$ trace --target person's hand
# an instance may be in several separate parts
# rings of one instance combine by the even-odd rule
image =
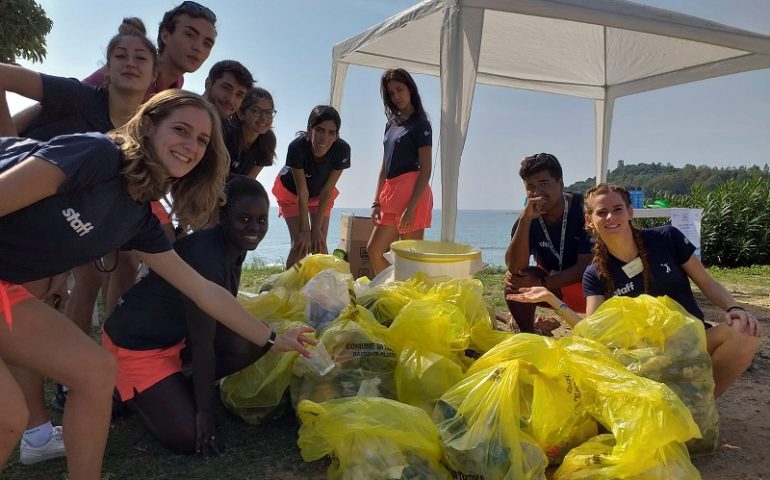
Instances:
[[[63,273],[50,278],[50,283],[48,289],[39,299],[58,310],[63,310],[68,300],[69,296],[67,285],[67,273]]]
[[[196,453],[206,456],[220,456],[222,452],[215,442],[215,423],[213,413],[206,411],[198,411],[195,418],[196,426]]]
[[[304,356],[309,358],[311,354],[305,347],[306,344],[315,345],[318,343],[316,339],[308,334],[314,333],[314,329],[310,327],[299,327],[276,336],[272,351],[281,352],[297,351]]]
[[[529,287],[519,288],[517,293],[513,293],[506,295],[506,300],[509,300],[522,303],[539,303],[544,302],[552,305],[559,305],[560,301],[554,294],[544,287],[536,286],[538,287]]]
[[[541,197],[531,197],[527,199],[527,203],[523,212],[521,216],[531,221],[538,218],[545,212],[545,200]]]
[[[326,239],[320,229],[311,229],[311,253],[322,254],[328,254]]]
[[[371,210],[371,218],[373,222],[373,223],[377,224],[380,222],[381,216],[381,206],[378,204],[373,204]]]
[[[414,219],[414,210],[409,207],[404,210],[401,216],[399,224],[399,230],[405,231],[409,231],[413,225]]]
[[[515,292],[522,288],[533,287],[543,287],[543,278],[527,271],[520,271],[515,273],[511,273],[509,278],[506,274],[505,285],[508,291]]]
[[[311,233],[308,231],[300,231],[296,243],[296,250],[302,258],[303,257],[311,253]]]
[[[749,312],[742,310],[735,309],[725,313],[725,322],[731,327],[738,330],[739,332],[750,336],[761,337],[761,328],[755,316]]]

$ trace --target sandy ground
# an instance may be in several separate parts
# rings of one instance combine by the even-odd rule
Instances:
[[[748,306],[761,322],[764,334],[757,354],[751,367],[734,386],[717,400],[720,417],[720,434],[717,451],[713,456],[695,459],[693,463],[700,471],[704,480],[749,480],[770,479],[770,337],[770,296],[754,297],[735,295],[738,301]],[[717,310],[706,307],[704,311],[709,319],[720,318]],[[701,306],[706,306],[710,303],[704,299],[698,299]]]

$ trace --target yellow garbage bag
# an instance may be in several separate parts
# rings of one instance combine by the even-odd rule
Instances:
[[[686,443],[691,455],[705,455],[713,453],[717,445],[719,420],[714,395],[714,384],[710,358],[706,346],[705,330],[701,321],[691,315],[675,301],[666,296],[657,298],[646,295],[636,297],[615,297],[608,300],[592,315],[578,323],[574,331],[575,335],[598,341],[611,349],[615,358],[629,370],[639,375],[665,384],[675,392],[689,409],[700,430],[700,436]]]
[[[299,430],[298,446],[304,461],[314,461],[329,455],[332,459],[326,478],[334,480],[384,480],[388,479],[439,480],[450,480],[449,472],[439,463],[441,455],[438,431],[428,415],[420,409],[392,400],[381,398],[345,398],[325,402],[320,404],[305,400],[298,405],[297,413],[302,425]]]
[[[604,445],[602,455],[596,457],[590,475],[582,472],[568,454],[555,476],[560,480],[571,480],[575,478],[590,478],[600,480],[607,480],[619,478],[658,478],[641,476],[646,472],[666,472],[671,461],[671,471],[690,470],[687,449],[675,447],[700,434],[699,430],[687,408],[673,391],[665,385],[634,374],[613,358],[608,348],[599,343],[585,338],[568,337],[557,340],[567,367],[567,374],[580,396],[582,403],[592,416],[613,433],[613,443]],[[575,455],[582,455],[586,452],[596,453],[595,444],[589,443],[585,448],[580,446],[575,449]],[[676,478],[663,475],[659,478]],[[676,453],[670,453],[672,447]]]
[[[495,330],[493,321],[494,315],[490,314],[490,310],[483,297],[484,290],[482,282],[476,279],[469,278],[459,279],[448,279],[444,277],[430,277],[421,272],[414,275],[409,282],[425,292],[426,297],[446,302],[458,307],[466,319],[471,329],[470,343],[469,348],[476,352],[481,353],[485,352],[501,341],[509,337],[512,333]]]
[[[220,397],[226,407],[249,424],[259,424],[282,415],[289,407],[287,390],[291,377],[291,368],[298,355],[296,352],[284,353],[269,352],[256,362],[244,369],[222,379],[220,383]],[[251,314],[268,322],[274,330],[280,333],[305,325],[305,298],[298,292],[290,292],[281,286],[253,297],[237,297]]]
[[[520,374],[519,381],[522,386],[520,427],[536,441],[546,454],[551,464],[558,464],[569,450],[597,434],[597,423],[583,405],[580,392],[566,369],[558,342],[554,339],[531,334],[516,334],[495,346],[472,365],[467,372],[468,377],[481,371],[512,360],[524,361],[536,368],[536,372]]]
[[[291,379],[292,366],[298,356],[297,352],[278,353],[270,351],[250,366],[222,379],[220,383],[220,397],[226,408],[242,419],[247,423],[255,425],[277,418],[287,412],[290,406],[288,394],[288,389]],[[303,321],[271,322],[271,327],[277,332],[282,333],[295,328],[306,325]]]
[[[336,365],[327,375],[320,376],[303,362],[294,362],[290,387],[292,405],[295,409],[301,400],[306,399],[316,402],[323,402],[331,399],[356,396],[375,396],[395,399],[394,373],[397,362],[396,354],[387,342],[387,328],[379,324],[368,310],[359,305],[349,305],[338,318],[329,324],[321,333],[319,339]]]
[[[613,480],[617,479],[632,480],[701,480],[700,474],[690,461],[686,447],[682,443],[673,442],[663,446],[645,451],[651,459],[645,463],[652,466],[643,471],[639,471],[635,468],[629,469],[627,463],[613,454],[615,439],[612,434],[602,434],[591,439],[582,445],[570,451],[565,458],[562,464],[554,475],[554,480]]]
[[[306,300],[300,291],[290,291],[282,287],[277,287],[268,292],[264,292],[252,297],[238,296],[237,298],[247,311],[257,318],[270,322],[275,320],[288,321],[299,321],[304,322],[307,320],[305,312],[306,306]]]
[[[419,290],[411,283],[397,281],[388,283],[369,288],[361,289],[357,296],[357,302],[371,311],[377,321],[382,324],[388,326],[391,324],[403,307],[413,300],[418,299],[423,299],[425,296],[423,292]]]
[[[271,276],[265,280],[260,288],[261,292],[268,291],[279,286],[283,287],[290,291],[299,290],[312,278],[321,271],[329,269],[334,270],[340,273],[350,274],[350,268],[348,263],[341,259],[333,255],[315,254],[306,257],[299,261],[293,266],[285,271]]]
[[[463,361],[465,349],[468,347],[470,334],[469,326],[465,318],[457,307],[443,301],[426,299],[410,301],[397,316],[388,330],[388,341],[399,356],[399,360],[395,372],[396,391],[400,401],[423,409],[431,414],[438,399],[451,387],[462,380],[465,367]]]
[[[433,419],[438,426],[444,462],[456,475],[477,476],[483,479],[524,479],[545,480],[545,471],[548,461],[545,454],[532,437],[520,429],[522,387],[518,379],[523,370],[534,368],[524,362],[513,360],[479,371],[460,382],[443,395],[434,410]]]

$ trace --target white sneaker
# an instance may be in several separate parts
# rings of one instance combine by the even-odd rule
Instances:
[[[20,447],[20,462],[25,465],[30,465],[53,458],[61,457],[66,455],[65,446],[63,439],[63,432],[61,426],[54,426],[52,435],[46,443],[39,447],[33,447],[22,437]]]

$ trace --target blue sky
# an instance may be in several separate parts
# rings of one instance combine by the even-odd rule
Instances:
[[[197,73],[186,75],[185,88],[202,93],[207,70],[218,60],[235,59],[249,67],[260,85],[273,93],[278,113],[273,124],[279,142],[276,166],[263,170],[258,179],[270,187],[285,158],[285,152],[296,131],[303,129],[313,105],[328,103],[332,46],[416,3],[408,0],[254,0],[204,2],[218,14],[218,39],[210,58]],[[770,162],[770,69],[713,79],[622,98],[616,101],[610,148],[610,167],[622,158],[627,163],[654,162],[716,166],[761,165]],[[516,168],[525,155],[543,151],[556,154],[563,164],[567,184],[593,175],[595,154],[593,101],[482,85],[477,87],[460,177],[459,209],[520,209],[524,193]],[[49,52],[43,64],[23,64],[44,73],[82,78],[104,62],[104,49],[124,16],[140,16],[154,39],[162,13],[180,2],[176,1],[38,0],[55,24],[47,42]],[[371,202],[381,161],[384,118],[379,91],[379,70],[350,66],[343,101],[341,135],[352,147],[352,167],[340,178],[338,207],[367,207]],[[763,0],[645,0],[638,3],[673,10],[765,34],[770,34],[770,2]],[[436,130],[435,146],[439,121],[439,81],[436,77],[416,76],[418,86]],[[436,169],[432,184],[440,205],[440,175]],[[26,103],[11,97],[11,110],[17,110]]]

